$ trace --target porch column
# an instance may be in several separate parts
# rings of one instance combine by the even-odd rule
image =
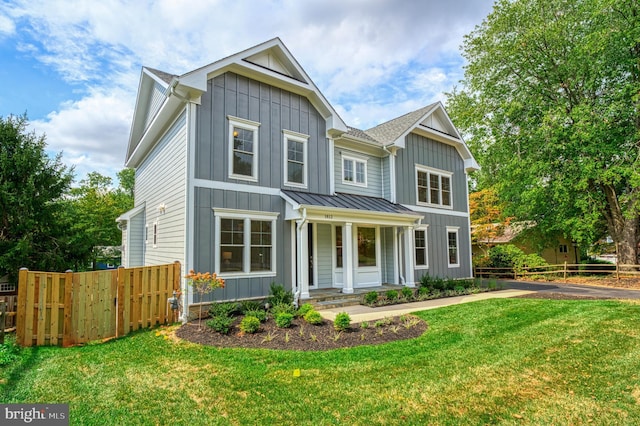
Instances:
[[[342,293],[350,294],[354,292],[353,286],[354,266],[353,240],[352,227],[352,223],[345,223],[343,230],[343,284]]]
[[[405,274],[405,285],[408,287],[415,287],[415,282],[414,259],[415,255],[413,246],[414,244],[413,227],[405,226],[403,234],[404,252]]]
[[[301,299],[306,299],[310,298],[309,291],[309,283],[308,278],[309,274],[308,265],[309,267],[308,242],[308,224],[306,220],[301,225],[301,221],[297,221],[296,232],[297,254],[296,259],[297,281],[300,292]]]

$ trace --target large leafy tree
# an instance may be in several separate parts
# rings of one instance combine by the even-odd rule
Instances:
[[[463,53],[468,62],[462,87],[449,95],[448,110],[462,131],[484,170],[477,178],[479,186],[496,186],[502,199],[509,201],[510,211],[518,220],[533,220],[544,233],[561,232],[580,243],[589,243],[607,233],[615,240],[621,263],[636,263],[640,238],[640,3],[633,0],[498,0],[492,13],[464,40]]]
[[[59,202],[63,194],[68,190],[73,178],[72,170],[62,165],[60,153],[53,159],[48,157],[45,151],[45,137],[27,132],[27,116],[10,116],[6,118],[0,117],[0,276],[7,274],[14,279],[20,267],[43,270],[64,270],[67,266],[66,262],[68,245],[66,237],[66,226],[61,220]]]

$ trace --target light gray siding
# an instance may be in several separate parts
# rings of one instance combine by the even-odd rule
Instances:
[[[129,251],[127,258],[128,258],[128,263],[125,267],[135,267],[144,265],[144,251],[145,213],[144,209],[140,214],[133,216],[130,220],[127,227],[127,236]],[[125,245],[125,241],[123,239],[123,245]]]
[[[328,224],[314,224],[316,227],[316,246],[317,250],[314,261],[314,266],[317,271],[317,279],[316,288],[328,288],[332,287],[332,271],[333,263],[332,258],[333,254],[332,227]]]
[[[268,295],[271,283],[284,284],[287,289],[291,290],[291,262],[294,255],[291,251],[290,245],[291,231],[289,223],[283,220],[284,212],[284,201],[278,196],[196,187],[194,203],[195,210],[194,257],[194,263],[193,268],[197,271],[215,271],[215,259],[219,254],[214,244],[216,234],[214,208],[222,208],[263,212],[275,212],[280,213],[276,222],[276,228],[273,232],[276,237],[276,242],[274,247],[276,258],[276,276],[231,278],[226,279],[225,288],[216,290],[211,294],[204,297],[203,301],[220,300],[230,300],[263,297]]]
[[[145,129],[149,126],[155,116],[166,98],[166,89],[159,84],[160,83],[155,82],[150,98],[144,125]]]
[[[336,192],[349,193],[377,197],[382,197],[382,165],[383,159],[379,157],[369,155],[341,147],[336,146],[334,150],[335,188]],[[367,178],[367,187],[343,183],[343,156],[352,157],[366,161]]]
[[[426,213],[422,223],[428,226],[427,236],[428,252],[428,260],[429,268],[417,270],[414,276],[417,283],[422,276],[427,274],[435,277],[464,278],[468,278],[472,276],[470,261],[470,234],[468,224],[468,219],[465,217]],[[459,267],[449,267],[448,262],[448,252],[447,227],[459,227],[458,234]]]
[[[186,199],[186,115],[184,111],[169,128],[149,155],[136,170],[135,201],[139,204],[145,201],[146,205],[145,219],[149,234],[145,248],[144,265],[171,263],[177,260],[184,262],[186,212],[185,211]],[[157,245],[153,246],[153,226],[156,222],[158,227]]]
[[[408,134],[406,142],[406,148],[398,151],[396,162],[397,192],[397,203],[412,205],[417,205],[415,164],[418,164],[453,173],[451,185],[452,193],[453,211],[468,212],[468,203],[466,189],[467,183],[464,167],[464,162],[454,147],[414,134]]]
[[[397,283],[394,265],[394,252],[393,235],[396,228],[388,227],[381,228],[382,270],[382,279],[383,283],[397,284]]]
[[[308,186],[307,191],[317,193],[329,193],[328,159],[329,149],[326,133],[326,123],[322,117],[306,98],[278,88],[232,73],[226,73],[208,81],[208,91],[202,96],[202,103],[197,109],[197,132],[195,177],[209,180],[234,182],[265,187],[284,188],[284,140],[283,129],[309,135],[307,146],[308,166]],[[238,117],[260,123],[258,141],[258,182],[251,182],[229,178],[229,134],[228,116]],[[296,186],[295,190],[306,191]]]

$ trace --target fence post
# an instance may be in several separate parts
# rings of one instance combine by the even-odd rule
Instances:
[[[6,315],[6,310],[7,302],[3,301],[0,301],[0,344],[4,344],[5,337]]]
[[[568,282],[567,281],[567,262],[565,259],[564,266],[564,272],[563,270],[564,276],[564,283]]]
[[[619,282],[620,279],[619,272],[619,261],[617,257],[616,258],[616,278]]]
[[[72,319],[72,315],[74,299],[72,298],[73,290],[73,272],[70,270],[65,270],[64,298],[63,325],[63,334],[62,347],[68,347],[73,345],[75,341],[74,336],[76,332],[73,326],[74,323]],[[76,317],[76,325],[78,320]]]
[[[124,266],[118,266],[117,285],[117,308],[116,337],[122,337],[125,333],[125,323],[124,316],[125,304],[128,303],[125,296],[125,276],[126,270]]]
[[[27,289],[28,269],[22,267],[19,271],[18,292],[18,301],[16,309],[17,310],[16,321],[16,334],[18,343],[20,346],[24,346],[28,343],[25,334],[26,308],[27,310],[26,303],[28,288]],[[29,340],[28,346],[31,346],[31,340]],[[28,339],[31,339],[30,335]]]

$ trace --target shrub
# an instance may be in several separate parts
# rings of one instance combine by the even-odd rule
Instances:
[[[219,333],[223,334],[227,334],[230,332],[232,323],[234,322],[234,318],[226,316],[215,316],[206,321],[206,325],[214,330]]]
[[[246,315],[248,311],[254,312],[253,311],[261,310],[263,306],[261,303],[254,300],[248,300],[246,301],[242,301],[241,304],[240,309],[242,313]]]
[[[420,286],[418,289],[418,293],[421,297],[422,296],[429,294],[431,290],[429,287],[424,286]]]
[[[280,303],[273,305],[270,309],[270,311],[274,317],[275,317],[282,313],[288,313],[294,315],[296,311],[295,308],[292,303]]]
[[[364,299],[365,304],[369,305],[373,305],[374,304],[378,301],[378,297],[379,297],[378,293],[374,291],[372,291],[365,294]]]
[[[299,308],[297,312],[297,316],[302,317],[308,312],[312,310],[314,310],[313,305],[309,303],[303,303]]]
[[[425,275],[423,275],[420,279],[420,288],[433,288],[433,281],[431,277],[427,274]]]
[[[413,294],[413,289],[408,287],[403,287],[401,290],[401,294],[403,298],[409,299],[413,297],[414,293]]]
[[[291,327],[294,316],[293,314],[284,312],[282,312],[275,316],[275,321],[277,326],[281,328],[287,328]]]
[[[284,305],[293,304],[293,294],[289,291],[285,290],[284,286],[280,284],[272,283],[270,286],[270,294],[268,298],[267,297],[267,302],[272,306],[284,304]]]
[[[253,316],[245,316],[242,320],[240,324],[240,328],[243,332],[252,334],[257,332],[260,327],[260,320]]]
[[[394,301],[398,299],[398,291],[396,290],[387,290],[385,294],[387,299],[391,301]]]
[[[518,271],[526,267],[536,267],[548,265],[547,263],[543,258],[536,254],[525,254],[521,249],[511,244],[506,245],[500,245],[492,247],[488,252],[489,261],[488,266],[495,268],[513,268]]]
[[[323,319],[320,313],[314,310],[311,310],[304,315],[304,320],[310,324],[315,325],[319,325],[323,323]]]
[[[258,308],[259,309],[251,310],[247,310],[244,312],[245,316],[252,316],[258,318],[261,322],[265,322],[267,318],[267,314],[265,310]]]
[[[234,302],[223,302],[221,303],[214,303],[210,306],[209,313],[211,317],[225,316],[226,317],[230,316],[238,311],[238,304]]]
[[[456,286],[455,286],[453,290],[457,293],[461,294],[465,293],[466,290],[464,286],[458,285]]]
[[[350,327],[351,319],[348,313],[346,312],[341,312],[337,314],[335,319],[333,323],[334,327],[335,330],[339,332],[348,330]]]

